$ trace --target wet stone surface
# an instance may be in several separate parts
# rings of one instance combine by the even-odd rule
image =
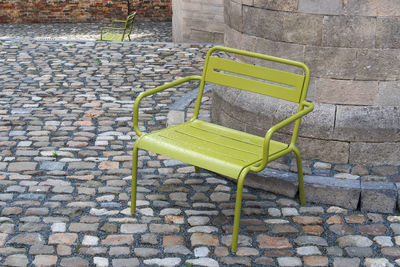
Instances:
[[[400,217],[398,213],[384,214],[353,211],[338,207],[308,203],[304,208],[300,206],[298,200],[250,188],[244,189],[242,221],[237,254],[230,251],[236,187],[235,183],[205,170],[195,173],[191,166],[159,155],[143,151],[139,151],[138,213],[130,215],[130,179],[132,146],[137,137],[132,128],[132,105],[138,93],[186,75],[200,74],[205,53],[211,45],[159,43],[109,43],[89,41],[44,41],[31,39],[5,40],[8,34],[17,32],[17,25],[0,26],[0,178],[0,266],[190,266],[325,266],[396,266],[400,253]],[[165,127],[169,105],[197,85],[189,84],[144,99],[140,111],[140,129],[156,130]],[[305,161],[311,171],[352,173],[356,175],[372,175],[372,169]],[[209,121],[210,93],[203,100],[201,117]],[[395,168],[374,168],[374,175],[394,175]],[[56,27],[50,29],[37,24],[37,36],[46,31],[62,31]],[[285,169],[293,164],[288,158],[275,166]],[[70,25],[63,30],[74,29],[87,25]],[[194,108],[191,104],[186,113],[190,115]],[[26,31],[35,31],[34,26],[29,26]],[[97,30],[88,33],[97,36]],[[160,37],[157,41],[169,41]],[[158,28],[154,32],[164,31]]]

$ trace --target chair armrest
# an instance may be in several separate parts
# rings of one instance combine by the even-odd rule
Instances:
[[[263,152],[266,156],[260,164],[259,166],[254,169],[250,170],[256,172],[260,171],[265,168],[266,165],[268,160],[269,150],[269,146],[272,136],[275,132],[288,125],[299,119],[310,112],[314,109],[314,105],[312,103],[305,101],[304,100],[301,104],[303,108],[306,106],[306,108],[293,115],[270,128],[267,132],[265,136],[263,148]]]
[[[138,136],[142,136],[143,134],[139,129],[138,125],[139,107],[140,102],[143,98],[154,94],[178,85],[192,80],[200,80],[203,78],[200,76],[195,75],[193,76],[189,76],[172,82],[158,87],[141,93],[139,95],[135,100],[134,102],[133,113],[133,126],[135,131]]]
[[[313,110],[314,106],[312,103],[305,101],[302,102],[304,108],[305,105],[306,107],[306,108],[293,115],[286,119],[280,122],[269,129],[266,134],[265,137],[268,141],[270,140],[273,133],[286,126],[290,124],[296,120],[307,114]]]

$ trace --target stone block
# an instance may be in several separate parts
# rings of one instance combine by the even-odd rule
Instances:
[[[304,44],[320,46],[322,42],[322,32],[324,16],[320,15],[314,15],[298,13],[283,13],[283,41],[291,43]]]
[[[343,142],[331,140],[325,140],[303,137],[299,137],[297,142],[297,146],[299,149],[303,158],[308,159],[316,159],[327,162],[338,163],[348,163],[349,157],[349,142]]]
[[[259,9],[249,6],[243,6],[242,14],[243,18],[242,20],[243,26],[242,28],[238,28],[234,27],[237,25],[232,25],[233,28],[238,31],[242,31],[249,35],[251,35],[256,36],[257,34],[259,24],[258,26],[259,13],[260,13]]]
[[[8,171],[11,172],[16,172],[31,171],[35,170],[38,164],[35,162],[11,162],[8,167]]]
[[[213,103],[211,112],[212,116],[212,121],[215,123],[231,128],[242,131],[245,131],[245,126],[238,120],[231,116],[231,114],[226,112],[222,109],[221,110],[220,106],[226,104],[218,94],[214,93],[213,96]]]
[[[185,113],[184,111],[176,110],[171,110],[168,112],[167,119],[167,127],[179,124],[184,122],[185,120]]]
[[[241,36],[241,33],[238,31],[232,28],[228,25],[225,25],[225,29],[224,42],[225,46],[232,47],[239,47],[240,40],[241,39],[236,37]],[[242,36],[248,36],[246,35],[242,34],[244,35]]]
[[[314,102],[314,98],[316,86],[316,78],[312,77],[311,77],[310,81],[307,95],[306,100],[310,102]]]
[[[369,48],[375,48],[375,40],[376,18],[370,17],[346,16],[325,16],[323,23],[323,42],[322,42],[324,46],[344,47]]]
[[[299,0],[298,5],[298,11],[300,12],[316,14],[331,15],[338,15],[342,14],[342,0],[332,0],[328,1],[324,0]]]
[[[220,42],[223,40],[224,30],[224,0],[212,1],[204,1],[196,0],[192,1],[182,0],[173,1],[173,40],[176,42]]]
[[[378,81],[361,81],[349,80],[327,79],[320,78],[316,80],[316,87],[314,99],[316,102],[325,103],[335,104],[354,105],[376,105],[378,101]]]
[[[324,104],[314,103],[314,110],[303,117],[301,123],[301,128],[300,135],[304,137],[320,139],[328,139],[332,138],[334,129],[336,106],[328,104]],[[274,125],[290,116],[293,111],[293,115],[298,110],[291,110],[289,105],[287,103],[280,105],[274,117]],[[280,133],[288,134],[292,132],[291,127],[285,127],[280,130]]]
[[[400,36],[399,32],[400,24],[400,17],[378,17],[377,19],[376,32],[376,47],[378,48],[400,49]]]
[[[205,30],[191,29],[189,37],[190,38],[186,41],[189,42],[198,42],[202,43],[209,42],[214,42],[216,36],[215,36],[214,32],[209,31]]]
[[[344,5],[344,9],[346,10],[347,15],[366,16],[382,16],[380,17],[389,16],[400,16],[400,4],[398,1],[388,0],[367,0],[369,1],[361,0],[346,0],[348,1],[343,1]]]
[[[337,179],[329,177],[311,176],[304,176],[305,189],[306,201],[309,202],[321,203],[325,204],[338,206],[343,207],[349,209],[357,209],[361,191],[360,186],[360,180],[349,180]]]
[[[384,182],[361,182],[361,211],[371,212],[388,213],[394,213],[396,206],[398,193],[397,195],[397,188],[394,183]]]
[[[254,0],[254,5],[255,7],[268,9],[282,11],[297,11],[298,1],[299,0]]]
[[[273,41],[260,37],[256,39],[255,46],[255,51],[259,53],[266,54],[278,57],[285,58],[302,62],[304,62],[304,45],[284,42]],[[276,65],[275,68],[287,71],[295,72],[299,70],[299,68],[295,67],[282,66]],[[271,67],[273,65],[266,65],[260,62],[262,60],[256,60],[256,63],[262,65]]]
[[[326,78],[343,79],[354,79],[356,76],[356,71],[354,67],[355,62],[358,49],[352,48],[324,47],[312,46],[305,46],[305,57],[304,62],[310,69],[314,77]]]
[[[242,31],[243,27],[242,20],[243,15],[242,10],[242,6],[241,4],[230,1],[229,8],[229,10],[225,10],[225,13],[228,13],[228,21],[225,20],[225,23],[229,23],[229,25],[233,28],[239,30],[237,31]]]
[[[400,81],[381,81],[380,83],[379,81],[378,91],[379,89],[378,98],[378,105],[383,106],[399,106],[400,104]]]
[[[372,142],[396,142],[400,141],[400,111],[397,107],[383,106],[337,106],[336,117],[336,121],[334,133],[334,137],[336,140],[340,140]]]
[[[371,165],[377,165],[381,164],[383,165],[390,164],[397,165],[400,161],[400,142],[392,143],[393,142],[378,143],[356,142],[352,142],[350,145],[350,151],[349,162],[353,163],[357,163]]]
[[[244,16],[243,24],[248,24],[248,27],[253,27],[257,29],[256,36],[275,41],[283,41],[284,21],[284,13],[282,12],[270,10],[252,8],[256,10],[254,15],[258,16],[255,18],[250,16],[250,14],[246,17]],[[244,32],[247,32],[245,26],[244,28]],[[251,32],[248,33],[251,34]]]
[[[244,184],[245,185],[253,188],[260,189],[293,198],[296,196],[298,189],[298,178],[296,173],[281,171],[267,168],[262,171],[258,173],[249,173],[246,177]]]
[[[357,58],[354,64],[355,68],[354,69],[356,72],[355,79],[360,80],[398,80],[400,73],[400,62],[398,59],[399,51],[395,49],[361,49],[357,54]]]
[[[62,170],[66,164],[67,163],[61,162],[43,161],[44,162],[40,162],[40,165],[39,169],[43,170],[47,170],[51,171],[56,170]]]
[[[241,34],[239,38],[238,36],[239,42],[239,48],[244,50],[251,51],[256,51],[256,45],[258,38],[255,36],[253,36],[245,34]],[[250,64],[254,62],[254,59],[251,59],[250,63],[249,61]]]

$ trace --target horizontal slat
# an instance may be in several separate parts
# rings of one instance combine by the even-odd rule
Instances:
[[[195,120],[189,124],[193,127],[199,128],[224,136],[228,136],[230,139],[237,140],[260,147],[260,150],[263,146],[264,142],[264,138],[255,135],[240,131],[229,128],[219,125],[200,120]],[[270,143],[269,154],[270,156],[278,152],[288,148],[287,144],[271,140]]]
[[[300,101],[301,92],[305,76],[297,74],[249,64],[225,59],[216,57],[210,56],[206,68],[205,81],[236,88],[270,96],[297,103]]]
[[[144,149],[186,162],[233,178],[237,178],[241,171],[246,167],[259,162],[263,158],[262,152],[263,138],[234,130],[225,127],[202,121],[197,120],[193,122],[189,122],[148,134],[139,140],[139,148]],[[287,145],[275,141],[271,141],[271,153],[275,153],[286,149]],[[242,136],[243,140],[239,137]]]
[[[184,142],[190,146],[197,148],[199,148],[204,151],[204,153],[212,157],[221,157],[221,159],[227,157],[233,160],[234,159],[241,161],[245,161],[253,159],[261,158],[260,153],[258,153],[258,158],[255,153],[248,153],[245,151],[238,149],[226,142],[222,144],[220,144],[194,136],[186,134],[185,129],[179,128],[174,131],[167,131],[160,135],[165,138],[169,138],[171,140],[176,140],[179,142]]]
[[[150,135],[144,136],[139,144],[139,148],[144,149],[182,161],[214,172],[234,178],[237,178],[244,166],[248,165],[243,160],[239,160],[214,153],[212,153],[203,147],[191,146],[191,143],[186,141],[169,139],[160,135]]]
[[[205,129],[194,127],[191,125],[187,125],[189,126],[179,129],[178,131],[194,138],[206,141],[217,146],[220,146],[224,148],[231,148],[243,152],[255,155],[260,155],[262,152],[262,144],[258,145],[253,144],[241,141],[230,137],[230,136],[218,134],[213,132],[208,131]]]
[[[222,126],[217,124],[209,123],[205,121],[197,120],[194,121],[189,124],[193,127],[200,128],[213,133],[224,136],[228,130],[230,138],[258,146],[262,146],[264,139],[258,136],[247,133],[233,129]]]

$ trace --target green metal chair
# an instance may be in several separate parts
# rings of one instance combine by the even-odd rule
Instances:
[[[133,156],[131,202],[131,212],[135,214],[136,206],[137,165],[138,149],[143,149],[182,161],[195,166],[196,173],[200,167],[222,175],[237,179],[237,187],[235,213],[232,240],[232,252],[237,250],[243,183],[248,172],[258,172],[264,169],[268,163],[291,152],[296,154],[299,185],[299,195],[301,204],[305,205],[305,198],[301,157],[299,151],[295,145],[298,135],[301,117],[313,110],[313,104],[305,101],[310,79],[310,72],[308,67],[302,63],[285,59],[224,47],[218,46],[210,49],[206,56],[202,76],[190,76],[156,88],[142,93],[137,98],[134,103],[133,123],[134,129],[139,137],[134,144]],[[211,123],[199,120],[198,117],[202,95],[205,83],[212,83],[244,90],[293,102],[298,104],[298,112],[275,125],[267,131],[264,138]],[[200,80],[200,85],[193,117],[190,121],[146,134],[140,131],[138,125],[138,112],[140,102],[143,98],[191,80]],[[245,56],[302,68],[304,72],[302,75],[261,66],[244,63],[216,56],[220,51],[241,56]],[[294,122],[294,127],[291,142],[288,144],[272,140],[272,136],[275,132]]]
[[[97,39],[97,41],[124,41],[124,40],[127,36],[130,42],[131,41],[130,36],[133,26],[135,15],[136,17],[136,12],[134,12],[127,17],[126,20],[113,20],[110,27],[102,27],[101,29],[101,33],[100,38]],[[117,26],[113,25],[117,23],[124,23],[124,27],[115,27]],[[105,30],[109,30],[106,33]]]

